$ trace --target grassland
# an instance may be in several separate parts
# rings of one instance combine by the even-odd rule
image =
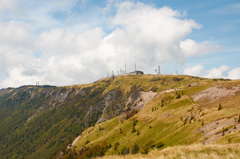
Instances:
[[[208,99],[198,102],[193,101],[192,95],[211,87],[221,85],[230,89],[240,83],[239,81],[217,80],[213,80],[187,76],[162,76],[147,75],[143,76],[120,76],[114,79],[113,85],[107,89],[120,88],[124,93],[129,93],[132,85],[142,86],[143,91],[149,91],[154,88],[159,94],[145,105],[139,112],[132,117],[121,122],[120,116],[105,122],[97,124],[93,127],[89,128],[81,134],[80,138],[73,149],[77,151],[83,147],[90,147],[94,145],[101,145],[104,141],[113,145],[119,141],[119,145],[116,151],[113,146],[105,153],[106,158],[117,158],[121,156],[111,156],[121,154],[121,150],[125,148],[133,149],[136,143],[139,147],[139,152],[144,153],[144,149],[151,139],[156,144],[161,142],[165,145],[158,149],[154,148],[148,150],[151,152],[147,155],[130,155],[120,158],[157,158],[161,158],[165,157],[170,158],[201,158],[200,156],[211,158],[218,157],[229,158],[239,156],[239,153],[234,145],[223,145],[230,142],[235,144],[239,148],[239,133],[238,128],[235,130],[216,139],[212,142],[219,145],[201,145],[207,138],[205,132],[198,131],[205,125],[220,119],[237,119],[240,112],[239,108],[240,98],[240,93],[238,92],[233,96],[221,98],[222,110],[218,111],[219,100],[211,102]],[[136,122],[135,128],[137,132],[132,132],[134,122]],[[162,91],[176,89],[169,92],[161,93]],[[181,98],[177,98],[177,94],[181,94]],[[169,152],[168,156],[165,152]],[[176,149],[180,151],[173,151]]]
[[[107,156],[99,158],[100,159],[148,159],[152,158],[157,159],[185,159],[189,158],[194,159],[218,159],[216,158],[230,159],[239,158],[240,154],[240,144],[236,144],[218,145],[212,145],[192,144],[194,145],[182,146],[178,146],[170,147],[166,148],[161,151],[160,151],[156,149],[152,150],[149,154],[145,155],[141,154],[131,155],[119,156],[115,155],[111,156]]]

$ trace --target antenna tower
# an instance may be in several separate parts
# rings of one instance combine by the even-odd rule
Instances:
[[[177,70],[176,61],[175,64],[175,75],[178,75]]]
[[[158,66],[158,73],[160,76],[160,66]]]
[[[127,72],[126,69],[126,60],[125,63],[125,74]],[[124,73],[123,72],[123,74],[124,74]]]

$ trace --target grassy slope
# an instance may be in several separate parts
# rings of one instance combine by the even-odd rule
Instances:
[[[228,159],[239,158],[240,154],[240,144],[217,145],[210,145],[192,144],[194,145],[184,146],[179,146],[169,147],[160,151],[156,149],[152,150],[149,154],[145,155],[139,154],[135,155],[117,156],[118,155],[108,156],[103,157],[100,159],[115,159],[119,158],[124,159],[146,159],[150,158],[161,159],[185,158],[189,158],[193,159],[197,158],[206,159],[206,158],[211,159],[221,158]]]
[[[118,117],[103,123],[98,124],[88,129],[82,133],[82,136],[79,140],[76,145],[77,146],[76,150],[80,149],[88,139],[91,142],[85,146],[97,145],[96,144],[101,145],[105,141],[112,144],[118,142],[120,143],[118,151],[114,151],[113,147],[107,151],[106,155],[118,154],[123,147],[132,147],[136,142],[140,147],[146,144],[149,140],[153,140],[156,143],[161,141],[165,144],[163,148],[179,145],[187,145],[201,143],[205,139],[201,133],[197,133],[197,130],[202,127],[202,121],[206,124],[225,117],[236,117],[240,114],[239,105],[240,93],[237,96],[220,99],[223,106],[223,110],[217,111],[219,102],[216,101],[209,104],[205,101],[198,103],[193,102],[189,95],[193,94],[212,86],[219,85],[231,86],[240,83],[239,81],[231,81],[211,80],[196,78],[185,76],[183,80],[179,82],[170,82],[173,76],[164,76],[165,79],[169,78],[165,85],[158,81],[154,82],[147,82],[154,77],[152,76],[125,76],[120,78],[130,78],[122,81],[118,86],[127,92],[128,86],[134,83],[144,85],[144,88],[152,88],[154,85],[158,87],[157,91],[160,92],[166,89],[177,88],[182,88],[183,96],[179,99],[173,99],[170,97],[175,97],[175,92],[166,93],[156,98],[147,104],[145,106],[140,112],[133,117],[120,124]],[[232,143],[239,143],[239,132],[235,132],[221,137],[214,142],[219,143],[226,143],[230,137]],[[187,122],[184,126],[184,120],[181,121],[181,117],[184,118],[192,114],[196,114],[196,120],[191,120],[191,123]],[[135,127],[138,132],[139,129],[140,135],[131,132],[134,118],[139,121]],[[188,85],[195,82],[200,84],[189,88]],[[161,101],[164,97],[164,107],[160,107]],[[99,130],[99,127],[103,127],[105,130]],[[152,111],[153,107],[157,109],[156,111]],[[206,115],[202,116],[203,111]],[[120,127],[121,129],[123,133],[120,133]],[[180,78],[183,76],[177,76]],[[149,128],[150,124],[152,128]]]

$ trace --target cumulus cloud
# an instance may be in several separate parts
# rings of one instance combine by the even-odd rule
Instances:
[[[211,78],[224,78],[224,72],[228,71],[230,68],[229,66],[223,65],[219,68],[214,68],[208,71],[208,74],[204,77]]]
[[[180,47],[184,53],[186,57],[199,57],[205,54],[206,54],[220,50],[222,48],[218,45],[212,45],[201,43],[197,44],[194,40],[190,39],[187,39],[183,41],[180,41]]]
[[[240,68],[234,68],[236,69],[232,69],[228,74],[227,78],[232,79],[240,79]]]
[[[197,76],[201,76],[203,73],[204,67],[201,65],[197,65],[192,67],[190,66],[184,69],[184,74],[189,75]]]
[[[116,14],[110,18],[109,22],[111,29],[110,33],[105,33],[102,28],[98,27],[86,30],[80,33],[73,32],[69,29],[55,28],[43,31],[37,36],[33,34],[34,27],[31,28],[28,24],[14,21],[4,24],[0,24],[0,44],[1,66],[0,70],[2,71],[0,81],[0,87],[17,86],[25,84],[33,84],[38,81],[43,84],[65,85],[90,82],[106,76],[107,72],[114,70],[116,75],[117,70],[124,68],[125,60],[128,65],[127,71],[134,71],[134,63],[137,62],[137,68],[146,71],[151,70],[160,63],[173,62],[184,63],[187,58],[199,56],[219,50],[220,46],[201,43],[197,43],[191,39],[183,40],[195,29],[199,29],[203,26],[190,19],[182,19],[187,12],[181,13],[168,7],[157,8],[153,5],[149,5],[138,2],[136,3],[129,1],[115,3],[111,1],[116,10]],[[191,74],[200,75],[202,70],[201,66],[186,69],[186,74]]]
[[[197,66],[189,67],[185,68],[184,70],[184,74],[189,75],[198,76],[208,78],[218,78],[235,79],[240,79],[240,68],[235,68],[231,70],[229,66],[223,65],[218,68],[214,68],[209,70],[204,70],[204,66],[200,65],[195,65]]]

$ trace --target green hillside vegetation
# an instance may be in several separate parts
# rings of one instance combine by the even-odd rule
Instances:
[[[146,154],[153,149],[157,149],[161,150],[165,148],[180,145],[189,145],[207,142],[207,139],[215,135],[214,133],[206,138],[204,132],[200,131],[204,126],[220,119],[225,119],[229,121],[232,119],[238,119],[240,112],[239,108],[240,96],[240,91],[237,91],[236,95],[224,98],[221,99],[222,110],[218,110],[219,104],[219,100],[212,102],[206,100],[198,102],[194,102],[191,95],[212,86],[220,85],[229,89],[239,84],[239,81],[207,80],[201,79],[199,84],[194,86],[184,83],[180,86],[181,90],[175,90],[171,92],[159,94],[152,100],[145,105],[143,109],[133,116],[129,118],[127,117],[128,112],[125,112],[125,120],[121,121],[121,117],[117,117],[108,121],[101,123],[89,128],[82,133],[80,138],[77,142],[65,157],[83,158],[87,157],[96,156],[98,151],[90,149],[98,144],[100,150],[103,143],[110,145],[100,156],[104,155],[108,156],[113,155],[122,155],[139,153]],[[237,121],[228,125],[223,129],[221,128],[216,134],[221,133],[221,136],[212,142],[222,144],[235,143],[239,143],[239,134],[240,126]],[[223,130],[227,132],[226,134],[222,135]],[[217,122],[215,127],[219,127]]]
[[[160,150],[170,146],[195,144],[196,143],[209,142],[204,135],[199,129],[205,130],[204,125],[223,118],[231,119],[238,118],[239,110],[239,93],[235,96],[221,98],[221,103],[222,109],[218,111],[219,101],[210,102],[206,100],[194,102],[192,95],[218,84],[230,89],[240,83],[239,82],[220,79],[213,80],[189,76],[153,75],[140,75],[132,76],[130,75],[105,78],[90,84],[61,87],[46,87],[26,86],[19,88],[12,88],[0,90],[0,155],[3,158],[55,158],[58,156],[64,158],[83,158],[88,157],[119,154],[138,153],[146,154],[153,149],[156,148]],[[225,142],[238,143],[238,132],[233,130],[235,125],[238,131],[238,124],[224,126],[225,134],[213,142],[217,144],[225,144]],[[139,99],[141,91],[147,92],[152,91],[157,93],[156,96],[149,100],[143,108],[139,110],[135,110],[136,106],[143,100]],[[82,135],[76,144],[67,150],[67,146],[80,134]]]
[[[236,144],[216,145],[212,145],[192,144],[194,145],[182,146],[175,146],[166,148],[160,151],[156,149],[154,149],[146,155],[140,154],[142,153],[132,155],[132,154],[121,156],[122,159],[153,159],[151,158],[158,159],[167,159],[180,158],[184,158],[199,159],[199,158],[203,159],[207,158],[208,159],[214,159],[221,158],[228,159],[239,158],[240,154],[239,147],[240,149],[240,144]],[[102,159],[116,159],[120,157],[117,155],[113,155],[111,156],[106,156],[100,158]]]

